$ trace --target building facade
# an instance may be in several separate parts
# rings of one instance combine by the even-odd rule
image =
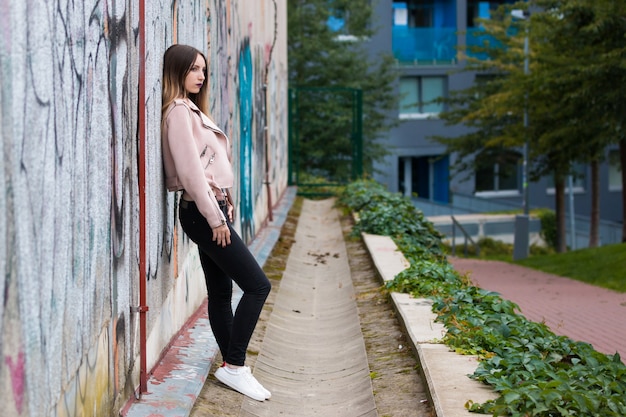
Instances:
[[[450,177],[450,167],[455,161],[455,155],[447,155],[445,146],[430,139],[434,135],[450,137],[463,134],[463,126],[447,126],[436,115],[444,109],[443,104],[428,103],[431,99],[448,95],[451,91],[464,89],[480,81],[481,74],[460,71],[465,63],[457,49],[478,41],[471,34],[478,29],[477,18],[489,18],[490,12],[503,3],[514,3],[507,0],[379,0],[374,2],[376,34],[371,38],[370,50],[375,54],[383,52],[391,53],[396,59],[400,73],[396,86],[398,94],[403,95],[398,110],[389,116],[401,119],[402,123],[391,131],[387,139],[392,152],[383,162],[376,165],[375,179],[384,184],[392,191],[417,196],[439,203],[454,204],[455,194],[508,203],[521,208],[523,204],[521,149],[515,162],[508,166],[497,166],[476,172]],[[622,222],[622,187],[616,148],[606,149],[606,162],[600,168],[601,189],[600,194],[601,219],[616,222]],[[579,166],[572,186],[573,209],[576,215],[589,216],[591,209],[590,167]],[[554,191],[552,178],[544,178],[539,181],[529,183],[529,206],[554,208]]]

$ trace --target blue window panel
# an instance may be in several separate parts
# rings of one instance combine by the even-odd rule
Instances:
[[[441,62],[452,62],[456,60],[457,31],[456,22],[456,6],[454,1],[450,0],[427,3],[412,1],[406,2],[393,2],[394,15],[392,30],[392,46],[395,58],[402,62],[417,62],[421,64],[431,64]],[[417,10],[419,10],[419,14],[412,14]]]
[[[394,27],[392,31],[394,56],[401,62],[423,61],[427,63],[431,61],[452,61],[456,59],[456,28],[422,28]]]
[[[327,21],[327,25],[331,31],[335,32],[339,32],[340,31],[344,28],[345,24],[345,19],[334,16],[330,16]]]
[[[478,17],[484,19],[489,19],[490,17],[490,2],[481,2],[479,3],[478,12]]]

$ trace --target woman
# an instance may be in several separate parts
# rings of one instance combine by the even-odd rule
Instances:
[[[207,70],[206,57],[194,47],[183,45],[173,45],[165,52],[163,69],[162,114],[162,148],[167,190],[182,191],[179,207],[179,220],[184,231],[191,240],[197,244],[208,291],[208,305],[209,321],[225,363],[215,372],[216,379],[241,393],[260,402],[272,396],[252,375],[249,367],[244,366],[247,347],[266,299],[271,289],[271,284],[247,247],[231,226],[234,216],[234,209],[230,191],[234,180],[229,139],[207,115],[208,105],[206,78]],[[231,305],[233,279],[242,290],[243,294],[234,314]]]

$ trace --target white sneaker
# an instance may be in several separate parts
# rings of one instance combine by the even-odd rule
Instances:
[[[258,381],[252,374],[251,370],[248,366],[244,366],[244,372],[245,372],[249,373],[257,388],[257,390],[264,394],[266,400],[271,398],[271,392],[264,387]]]
[[[266,398],[265,393],[258,389],[258,385],[260,385],[252,375],[247,367],[234,368],[230,368],[223,366],[218,368],[214,375],[221,382],[233,389],[257,401],[264,401]]]

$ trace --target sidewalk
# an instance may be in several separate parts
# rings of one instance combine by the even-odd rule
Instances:
[[[450,258],[450,262],[459,273],[469,272],[474,285],[487,290],[497,292],[504,298],[514,302],[520,307],[522,313],[527,319],[537,322],[545,322],[555,334],[566,336],[574,340],[586,342],[592,344],[595,350],[607,354],[619,353],[623,361],[626,361],[626,294],[613,291],[570,279],[504,262],[457,258]]]

